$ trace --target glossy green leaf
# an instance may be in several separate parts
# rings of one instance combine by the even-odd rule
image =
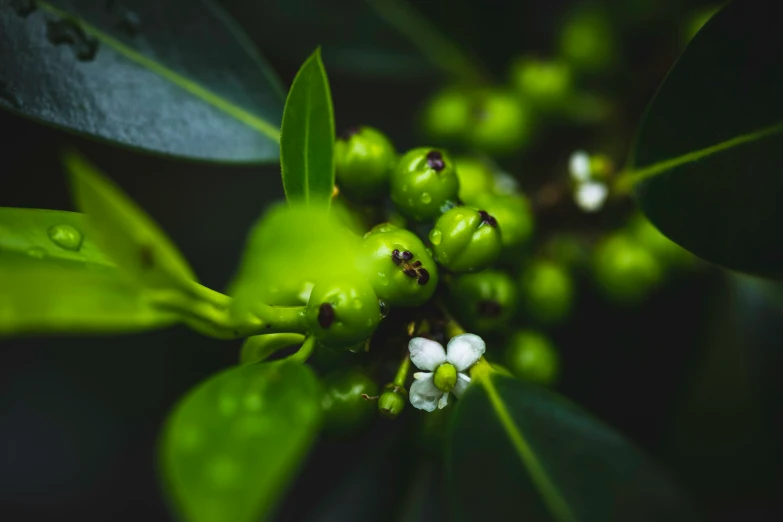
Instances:
[[[286,100],[281,131],[281,147],[280,152],[283,184],[288,201],[303,201],[310,204],[323,204],[328,205],[331,199],[335,180],[333,151],[335,137],[333,108],[328,80],[321,58],[319,49],[314,52],[301,67],[294,80]]]
[[[3,248],[0,248],[0,336],[36,333],[113,333],[139,331],[163,327],[177,322],[178,316],[155,308],[151,292],[136,286],[120,271],[105,264],[72,259],[54,254],[50,256],[41,248],[34,254],[23,254],[5,250],[5,241],[0,239]]]
[[[325,207],[300,204],[281,204],[270,209],[258,222],[250,233],[239,271],[231,286],[230,293],[234,299],[233,305],[238,314],[253,310],[255,303],[282,306],[294,306],[306,304],[314,284],[324,278],[334,279],[353,276],[358,270],[357,264],[360,239],[342,225],[336,216]]]
[[[309,367],[288,362],[278,363],[246,365],[229,369],[200,384],[179,403],[169,420],[162,440],[161,455],[164,477],[168,492],[184,522],[253,522],[266,518],[303,458],[319,427],[321,389]]]
[[[452,421],[447,449],[446,475],[449,479],[455,518],[459,520],[590,522],[691,521],[696,519],[670,480],[644,455],[621,436],[577,406],[547,390],[519,380],[495,374],[477,378],[458,402]]]
[[[638,134],[629,172],[624,181],[634,183],[636,197],[645,214],[669,238],[704,259],[733,269],[776,278],[783,277],[783,237],[778,229],[783,217],[780,195],[783,190],[783,154],[783,68],[779,65],[783,51],[783,35],[778,24],[783,17],[783,3],[735,1],[714,16],[695,36],[670,72],[648,108]]]
[[[78,208],[87,215],[87,231],[102,250],[119,266],[147,285],[155,287],[171,287],[183,282],[195,280],[195,275],[173,243],[158,227],[151,218],[114,184],[81,156],[74,152],[68,152],[64,157],[64,163],[71,176],[74,195]]]
[[[278,158],[279,125],[282,112],[283,93],[280,83],[240,29],[212,0],[138,0],[130,3],[87,0],[14,1],[0,6],[0,40],[3,50],[0,60],[0,108],[61,128],[103,140],[166,155],[221,162],[274,162]]]

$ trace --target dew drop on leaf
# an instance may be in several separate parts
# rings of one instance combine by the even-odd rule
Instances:
[[[432,199],[431,195],[427,192],[423,192],[420,197],[420,199],[422,203],[426,204],[431,203]]]
[[[66,250],[77,252],[81,247],[83,239],[83,236],[79,230],[70,225],[64,224],[59,224],[51,227],[48,231],[48,235],[52,242]]]

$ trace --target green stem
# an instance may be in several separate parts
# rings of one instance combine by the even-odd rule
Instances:
[[[410,368],[411,360],[407,351],[398,369],[393,382],[394,385],[401,388],[404,388]]]
[[[283,361],[290,361],[290,362],[302,364],[306,362],[312,354],[316,345],[316,337],[311,335],[307,337],[302,345],[298,351],[282,360]]]
[[[413,43],[431,63],[441,68],[446,72],[468,83],[487,83],[485,71],[472,60],[451,40],[417,11],[413,6],[403,0],[365,0],[370,7],[391,26]]]

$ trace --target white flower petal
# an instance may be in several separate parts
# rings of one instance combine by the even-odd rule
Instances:
[[[415,408],[429,412],[434,411],[442,397],[443,392],[433,385],[435,384],[431,373],[427,377],[419,378],[412,383],[409,394],[410,403]]]
[[[424,370],[433,371],[446,361],[446,354],[442,345],[434,341],[421,337],[417,337],[409,340],[409,348],[411,361],[420,369]]]
[[[447,361],[453,365],[459,371],[464,371],[478,361],[485,351],[485,343],[482,338],[474,334],[462,334],[451,339],[448,344],[447,349]]]
[[[596,182],[585,182],[578,187],[574,194],[574,198],[577,205],[585,212],[595,212],[601,209],[608,195],[608,188],[604,183]]]
[[[432,372],[417,372],[413,374],[414,379],[418,380],[423,379],[431,378],[433,374]]]
[[[448,398],[449,394],[444,392],[441,398],[438,403],[438,409],[442,409],[446,407],[448,402]]]
[[[569,170],[572,180],[579,182],[585,182],[590,178],[591,174],[590,157],[585,151],[580,150],[575,152],[570,156],[569,163]]]
[[[458,399],[467,388],[471,381],[470,377],[463,373],[458,373],[457,378],[454,388],[451,391]]]

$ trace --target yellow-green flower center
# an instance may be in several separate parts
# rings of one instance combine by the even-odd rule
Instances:
[[[445,393],[450,392],[455,386],[457,378],[457,372],[455,367],[452,364],[446,363],[437,368],[434,375],[434,383],[437,388]]]

